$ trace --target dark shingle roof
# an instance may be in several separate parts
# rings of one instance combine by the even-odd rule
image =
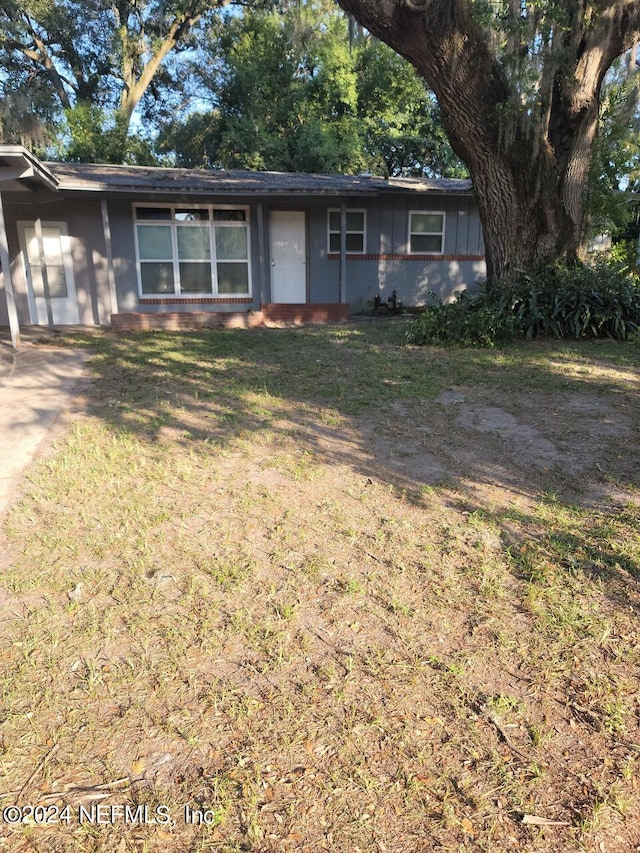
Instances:
[[[63,191],[94,191],[162,193],[218,193],[242,195],[374,195],[391,192],[471,194],[471,181],[458,179],[398,178],[385,179],[379,177],[243,171],[239,170],[209,170],[49,162],[45,164],[58,181],[58,188]]]

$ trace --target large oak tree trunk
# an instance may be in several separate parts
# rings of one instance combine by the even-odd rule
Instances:
[[[512,269],[530,270],[562,258],[570,262],[576,258],[583,231],[584,197],[593,142],[596,135],[601,83],[613,60],[632,44],[640,26],[640,4],[634,0],[603,0],[599,13],[586,14],[590,3],[564,0],[567,26],[559,30],[564,64],[547,65],[542,75],[538,102],[533,109],[525,109],[515,86],[492,50],[488,30],[478,17],[478,6],[469,0],[338,0],[339,4],[371,32],[410,61],[427,82],[438,99],[451,146],[470,169],[484,232],[489,282]]]

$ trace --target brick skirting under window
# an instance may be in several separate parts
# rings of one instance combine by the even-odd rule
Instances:
[[[273,303],[263,305],[260,311],[237,312],[203,311],[146,313],[138,312],[111,314],[112,329],[120,331],[167,330],[174,331],[193,330],[205,328],[249,328],[261,326],[274,327],[292,325],[319,324],[346,321],[350,307],[346,304],[290,304]]]
[[[141,297],[139,301],[141,305],[149,304],[160,305],[207,304],[253,304],[253,297],[231,297],[227,298],[221,297],[203,297],[179,298],[173,297]]]

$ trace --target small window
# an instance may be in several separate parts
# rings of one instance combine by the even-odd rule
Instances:
[[[177,221],[188,222],[207,221],[209,218],[209,213],[208,209],[185,209],[177,208],[174,217]]]
[[[346,249],[347,253],[363,254],[365,250],[365,234],[366,216],[364,210],[346,210]],[[328,222],[329,240],[329,253],[337,253],[341,252],[341,212],[337,210],[330,210]]]
[[[409,230],[409,254],[443,254],[445,213],[441,212],[411,212]]]
[[[234,221],[242,222],[246,221],[246,211],[242,209],[217,209],[213,211],[213,217],[215,221],[235,222]]]
[[[170,208],[160,207],[138,207],[136,210],[136,218],[142,220],[171,220],[172,217]]]

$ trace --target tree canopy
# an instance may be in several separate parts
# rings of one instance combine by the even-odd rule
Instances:
[[[584,233],[587,188],[600,111],[603,80],[616,59],[634,48],[640,38],[640,4],[633,0],[355,0],[337,0],[347,13],[412,63],[437,96],[451,146],[469,168],[474,183],[484,229],[489,277],[493,280],[510,269],[535,267],[561,258],[571,261],[576,258]]]
[[[157,89],[159,81],[166,83],[164,94],[179,89],[180,78],[163,64],[168,55],[192,48],[196,43],[196,27],[229,0],[63,0],[8,0],[0,3],[0,70],[3,82],[5,105],[16,114],[16,107],[26,104],[32,117],[47,120],[57,111],[63,110],[67,116],[70,141],[66,154],[71,159],[98,159],[117,162],[125,158],[132,115],[145,96],[158,107]],[[17,128],[5,126],[5,131],[17,132]]]
[[[466,172],[446,140],[437,104],[411,65],[376,39],[349,29],[349,22],[334,4],[308,2],[270,11],[256,10],[228,18],[200,49],[197,67],[193,69],[200,99],[207,106],[183,121],[178,119],[166,127],[159,144],[164,151],[173,153],[180,164],[268,169],[280,171],[351,172],[370,171],[379,174],[462,174]]]
[[[621,236],[627,229],[635,215],[635,206],[631,204],[632,198],[627,194],[640,192],[640,66],[636,62],[635,52],[631,51],[629,55],[616,61],[605,81],[601,101],[598,133],[595,140],[587,188],[585,234],[586,238],[606,232]]]
[[[57,0],[10,0],[0,3],[0,125],[3,140],[25,142],[59,159],[110,162],[167,162],[215,166],[339,172],[372,171],[385,174],[467,174],[446,139],[436,101],[410,64],[349,21],[332,0],[237,0]]]

